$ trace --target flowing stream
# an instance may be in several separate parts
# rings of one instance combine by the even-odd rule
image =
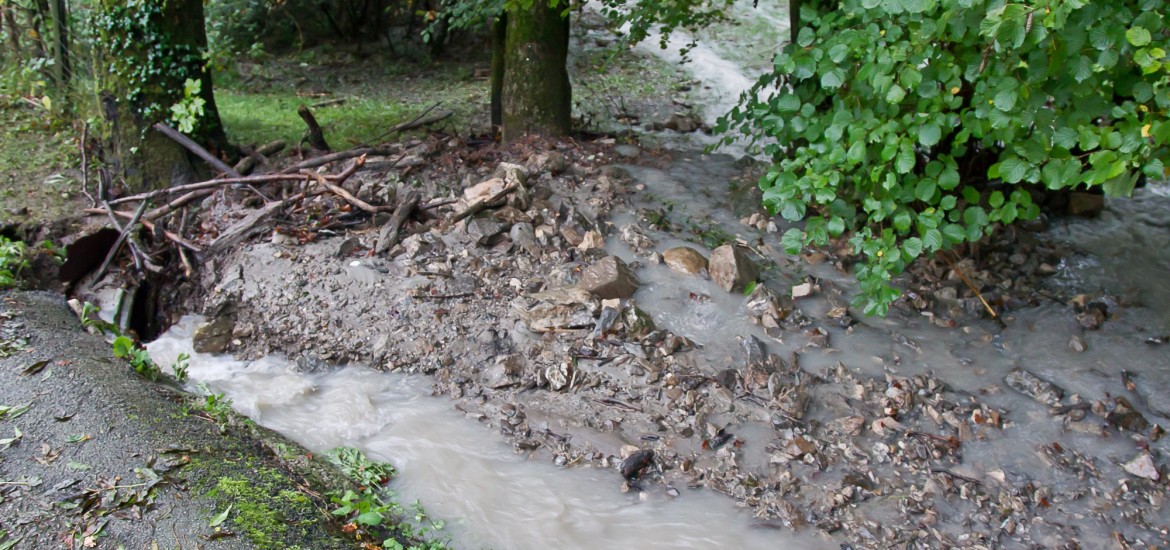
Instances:
[[[709,491],[685,490],[677,499],[658,491],[624,494],[619,491],[620,477],[615,472],[583,468],[566,471],[548,463],[518,455],[495,434],[454,409],[447,399],[430,397],[428,380],[353,366],[318,375],[295,374],[295,366],[275,355],[251,363],[192,351],[190,334],[199,319],[192,315],[148,346],[152,356],[159,364],[171,364],[181,352],[190,354],[189,380],[230,397],[237,411],[319,453],[340,446],[358,447],[372,459],[391,463],[400,471],[391,486],[405,504],[419,500],[433,517],[444,520],[456,548],[613,548],[654,546],[674,548],[827,548],[828,544],[811,536],[783,533],[757,525],[728,499]]]

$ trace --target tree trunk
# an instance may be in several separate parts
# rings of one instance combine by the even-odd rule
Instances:
[[[69,26],[68,22],[69,14],[66,0],[54,0],[53,7],[53,15],[56,31],[56,46],[55,57],[60,70],[58,77],[58,85],[62,87],[67,86],[72,78],[72,56],[69,46]]]
[[[201,81],[199,96],[204,102],[203,115],[188,136],[214,154],[227,150],[228,146],[214,97],[212,80],[202,56],[207,47],[202,0],[146,0],[130,3],[113,0],[102,0],[100,9],[115,22],[100,31],[99,44],[103,65],[113,71],[98,75],[102,113],[105,120],[103,136],[109,160],[119,169],[132,192],[186,182],[205,169],[201,163],[196,164],[185,149],[151,128],[155,122],[169,122],[172,106],[184,101],[185,80],[191,79]]]
[[[491,101],[491,124],[494,131],[499,131],[503,125],[503,115],[502,98],[505,68],[505,59],[507,24],[507,13],[502,13],[493,20],[491,32],[492,43],[492,59],[490,79]]]
[[[531,8],[513,7],[507,13],[502,106],[503,137],[506,142],[527,134],[554,136],[567,135],[571,128],[571,89],[566,66],[569,35],[569,18],[562,13],[563,8],[554,8],[542,0],[533,1]]]

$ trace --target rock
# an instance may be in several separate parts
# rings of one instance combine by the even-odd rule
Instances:
[[[672,269],[681,273],[692,275],[698,275],[708,269],[708,260],[702,253],[695,249],[690,247],[681,246],[668,249],[662,253],[663,259],[665,264]]]
[[[607,256],[582,271],[579,287],[603,299],[631,297],[639,287],[638,280],[630,268],[619,258],[615,256]]]
[[[235,319],[230,316],[223,316],[203,323],[196,327],[192,338],[194,351],[201,353],[222,353],[231,342]]]
[[[1069,341],[1069,348],[1073,351],[1080,353],[1084,352],[1087,348],[1087,345],[1084,339],[1079,335],[1072,335]]]
[[[479,246],[490,246],[500,239],[495,238],[505,230],[505,226],[488,217],[480,217],[469,220],[467,224],[467,234],[470,241]]]
[[[796,299],[806,297],[813,293],[813,285],[809,281],[801,284],[793,286],[791,290],[792,298]]]
[[[484,386],[497,389],[519,384],[519,377],[522,373],[523,369],[524,359],[522,355],[511,355],[509,356],[497,358],[495,364],[484,370],[483,375]]]
[[[1067,213],[1075,216],[1092,217],[1096,217],[1103,211],[1104,205],[1104,196],[1099,194],[1080,192],[1070,192],[1068,198]]]
[[[1127,473],[1135,476],[1156,481],[1160,480],[1160,474],[1149,452],[1144,451],[1122,466]]]
[[[586,232],[581,241],[577,246],[578,250],[585,251],[594,250],[596,249],[601,250],[605,250],[605,239],[598,231],[590,230]]]
[[[565,329],[579,329],[590,328],[595,325],[595,316],[600,312],[600,303],[592,294],[584,290],[572,288],[563,288],[550,290],[527,297],[518,297],[511,305],[513,312],[524,321],[529,329],[535,332],[546,332]]]
[[[506,185],[503,178],[492,178],[465,189],[459,206],[456,210],[460,211],[464,210],[468,206],[477,202],[491,197],[502,191]]]
[[[688,133],[696,131],[699,126],[692,116],[685,114],[675,112],[661,125],[666,129],[673,130],[682,133]]]
[[[550,389],[554,391],[560,391],[568,386],[570,379],[570,367],[568,363],[558,363],[548,367],[545,371],[545,376],[548,382]]]
[[[534,227],[529,223],[518,223],[512,226],[509,235],[513,243],[521,247],[531,255],[535,256],[539,255],[540,248],[537,242]]]
[[[1041,403],[1051,406],[1058,406],[1064,394],[1062,389],[1051,383],[1042,379],[1024,369],[1016,368],[1003,378],[1007,385]]]
[[[529,172],[534,173],[548,173],[552,175],[557,175],[562,173],[568,168],[569,164],[567,160],[563,154],[557,151],[550,151],[541,153],[532,156],[528,163]]]
[[[627,338],[638,340],[644,337],[655,330],[655,325],[651,317],[631,302],[627,306],[622,313],[623,324],[625,325]]]
[[[640,450],[631,454],[622,461],[619,468],[623,478],[631,481],[640,477],[642,473],[648,466],[652,464],[654,457],[654,451],[647,449],[645,450]]]
[[[709,264],[709,273],[718,286],[729,292],[735,292],[743,290],[747,284],[756,280],[759,275],[759,269],[743,250],[731,244],[725,244],[715,249],[712,253]]]
[[[614,147],[614,151],[620,158],[629,159],[635,159],[640,155],[641,151],[638,146],[627,144],[619,144]]]
[[[604,305],[601,314],[596,323],[593,330],[590,334],[590,338],[596,339],[604,336],[612,327],[619,316],[618,311],[614,306]]]

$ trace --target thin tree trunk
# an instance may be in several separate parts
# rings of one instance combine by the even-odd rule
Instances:
[[[498,131],[503,126],[503,116],[502,97],[505,68],[505,57],[507,22],[507,13],[502,13],[493,20],[491,32],[492,43],[492,61],[490,77],[491,111],[491,126]]]
[[[526,134],[553,136],[567,135],[571,128],[571,87],[566,67],[568,50],[569,20],[562,8],[550,7],[547,2],[537,1],[528,9],[517,6],[509,10],[507,21],[504,75],[502,94],[502,115],[504,127],[504,140],[509,141]]]
[[[15,59],[19,60],[23,52],[23,49],[20,40],[20,30],[17,25],[13,6],[10,5],[0,8],[0,16],[8,30],[8,37]]]
[[[61,87],[68,85],[72,78],[72,62],[69,44],[69,13],[66,0],[53,0],[53,18],[56,24],[56,60],[60,69],[58,83]]]

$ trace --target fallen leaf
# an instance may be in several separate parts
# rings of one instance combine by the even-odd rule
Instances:
[[[213,517],[209,525],[211,527],[216,527],[222,524],[227,519],[229,514],[233,507],[233,505],[229,505],[227,509]]]
[[[90,465],[78,462],[71,461],[66,464],[69,469],[81,471],[91,469]]]
[[[20,374],[20,376],[26,376],[39,373],[42,370],[50,363],[50,360],[41,360],[33,363],[24,369]]]

